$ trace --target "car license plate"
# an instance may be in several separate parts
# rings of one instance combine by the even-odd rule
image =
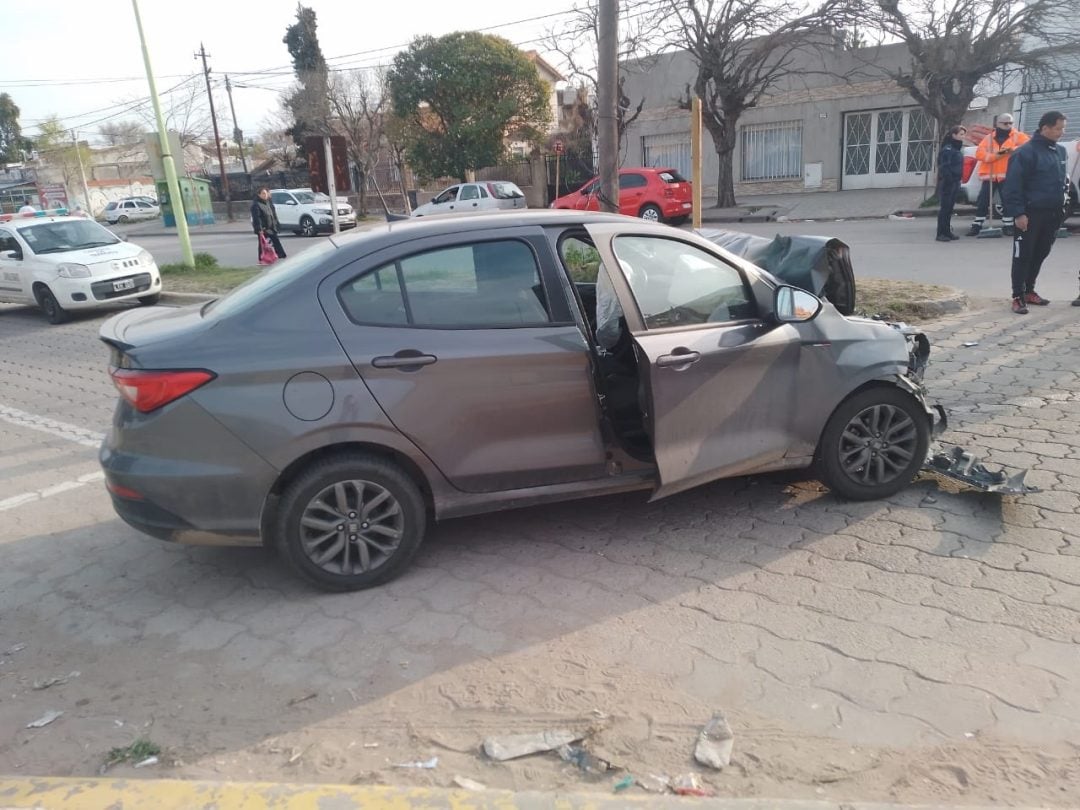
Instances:
[[[135,288],[135,283],[133,279],[124,279],[113,282],[113,287],[114,291],[118,292]]]

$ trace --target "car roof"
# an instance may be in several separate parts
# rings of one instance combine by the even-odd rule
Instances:
[[[80,217],[64,215],[33,215],[5,214],[0,216],[0,227],[7,226],[11,226],[15,227],[24,225],[71,221],[78,222],[93,221],[84,217]]]
[[[311,192],[313,193],[311,188],[304,187],[306,188],[279,188],[269,189],[270,193],[283,192]]]
[[[554,209],[515,209],[507,210],[437,215],[360,225],[348,233],[330,237],[331,241],[342,250],[369,244],[372,251],[397,244],[403,239],[418,239],[427,237],[521,227],[582,225],[608,223],[621,223],[642,226],[643,220],[615,214]],[[670,226],[658,226],[666,229]]]

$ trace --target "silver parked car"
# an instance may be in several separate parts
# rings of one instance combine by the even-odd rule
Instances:
[[[887,497],[908,484],[924,464],[936,418],[920,382],[930,347],[921,332],[840,314],[833,306],[693,234],[624,217],[588,212],[534,211],[365,226],[275,265],[225,297],[201,306],[131,310],[104,323],[100,336],[111,348],[111,374],[122,396],[100,456],[115,507],[125,521],[149,534],[179,542],[273,544],[298,574],[327,589],[376,586],[402,572],[424,537],[429,520],[638,489],[659,499],[720,478],[814,466],[833,492],[852,500]]]
[[[429,202],[414,209],[411,215],[415,217],[453,213],[471,213],[482,211],[513,209],[522,209],[527,207],[525,195],[516,184],[506,181],[482,181],[455,185],[443,190]]]

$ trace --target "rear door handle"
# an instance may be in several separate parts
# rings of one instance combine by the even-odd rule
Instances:
[[[404,371],[417,371],[424,366],[434,364],[437,360],[436,356],[422,353],[417,350],[402,350],[391,356],[379,356],[372,359],[371,364],[376,368],[392,368]]]
[[[676,350],[672,354],[668,354],[659,356],[656,361],[657,367],[666,368],[674,368],[683,367],[691,365],[699,360],[701,356],[700,352],[683,350],[682,352]]]

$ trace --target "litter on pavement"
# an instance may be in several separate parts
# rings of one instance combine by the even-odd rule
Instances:
[[[53,722],[58,718],[63,715],[63,711],[57,711],[53,710],[48,712],[38,719],[27,724],[26,728],[30,729],[41,728],[46,726]]]
[[[427,760],[402,763],[397,764],[393,767],[400,768],[431,769],[438,767],[438,757],[434,756]]]
[[[486,785],[480,782],[461,776],[455,776],[452,783],[456,786],[466,790],[481,791],[488,789]]]
[[[694,751],[694,757],[700,763],[718,770],[730,765],[734,739],[733,733],[725,717],[722,712],[717,711],[700,732]]]
[[[483,750],[488,757],[497,761],[505,761],[536,753],[550,751],[577,741],[583,738],[583,734],[563,729],[526,734],[489,737],[483,741]]]
[[[557,752],[562,759],[575,765],[583,772],[590,775],[599,775],[616,768],[610,762],[594,755],[580,746],[574,746],[564,745],[559,748]]]

